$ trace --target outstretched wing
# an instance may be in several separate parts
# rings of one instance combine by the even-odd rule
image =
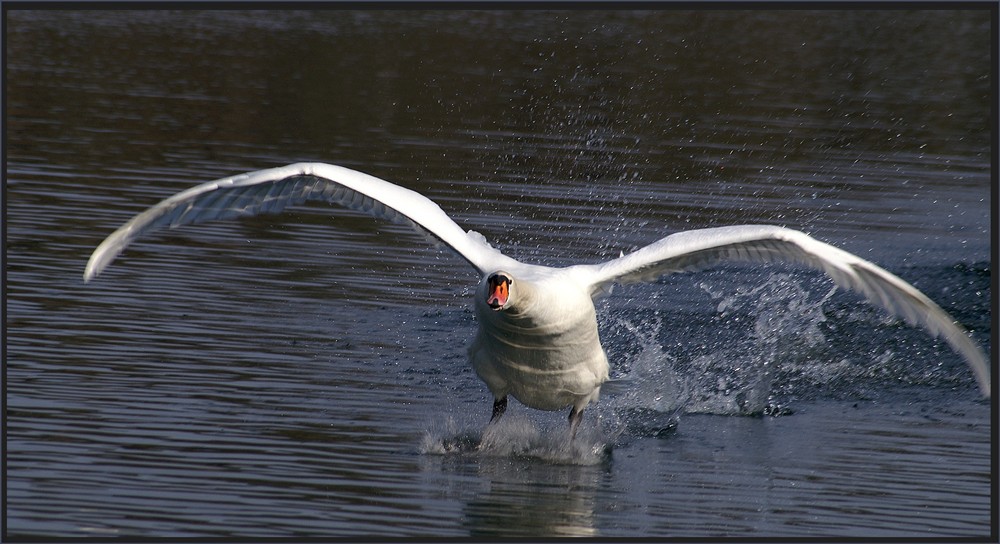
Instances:
[[[89,281],[99,274],[135,239],[156,229],[264,213],[278,213],[288,206],[314,200],[326,201],[412,226],[431,235],[455,251],[482,274],[517,262],[490,246],[480,234],[464,231],[436,204],[421,194],[366,174],[343,167],[319,163],[298,163],[291,165],[228,177],[199,185],[170,197],[136,216],[113,233],[96,248],[85,269],[84,280]]]
[[[985,355],[953,318],[925,295],[905,281],[880,267],[857,256],[814,239],[802,232],[775,226],[754,225],[703,229],[673,234],[635,252],[601,264],[578,266],[589,277],[592,295],[596,297],[611,290],[613,284],[626,284],[653,280],[672,273],[703,269],[721,261],[796,262],[824,271],[839,285],[864,294],[868,300],[913,324],[920,325],[934,336],[942,337],[963,356],[973,371],[984,395],[991,396],[990,371]]]

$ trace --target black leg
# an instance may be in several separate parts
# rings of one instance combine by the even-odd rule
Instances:
[[[582,419],[583,415],[583,410],[579,410],[579,412],[575,406],[571,410],[568,418],[570,426],[571,435],[571,439],[575,439],[576,433]]]
[[[493,407],[492,415],[490,421],[492,423],[503,415],[507,407],[507,397],[505,396],[495,400]]]

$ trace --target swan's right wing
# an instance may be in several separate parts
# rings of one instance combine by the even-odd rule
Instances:
[[[299,163],[290,165],[233,176],[195,186],[164,200],[133,218],[105,239],[93,253],[85,269],[84,280],[89,281],[99,274],[135,239],[160,228],[266,213],[278,213],[288,206],[312,200],[319,200],[338,204],[397,222],[408,224],[447,245],[482,274],[517,263],[491,247],[481,235],[463,230],[434,202],[418,193],[366,174],[346,168],[322,163]]]
[[[655,280],[660,277],[677,272],[700,270],[722,261],[795,262],[823,271],[840,286],[862,293],[868,300],[913,324],[918,324],[935,336],[943,337],[967,362],[974,373],[984,395],[989,396],[991,391],[990,372],[986,356],[952,317],[921,292],[905,281],[880,267],[855,255],[819,241],[801,232],[776,226],[748,225],[705,229],[676,233],[632,253],[604,263],[574,267],[589,282],[592,294],[596,297],[609,292],[613,284],[624,284]]]

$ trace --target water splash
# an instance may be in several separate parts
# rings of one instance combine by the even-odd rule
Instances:
[[[483,427],[462,427],[449,417],[442,427],[426,430],[418,451],[422,454],[457,455],[535,459],[557,464],[588,465],[600,464],[608,459],[614,443],[621,431],[605,429],[602,424],[581,426],[575,439],[571,439],[567,424],[554,429],[540,426],[525,414],[508,414],[496,422]]]
[[[717,301],[717,309],[721,322],[745,317],[753,320],[753,332],[745,338],[725,346],[709,357],[729,362],[730,374],[721,376],[720,383],[723,397],[730,400],[721,406],[712,406],[713,402],[721,400],[718,396],[708,395],[705,408],[746,414],[782,413],[774,401],[775,381],[780,372],[786,374],[790,371],[800,374],[806,368],[813,368],[812,356],[826,344],[826,338],[820,327],[827,319],[822,306],[838,289],[834,286],[816,300],[795,277],[782,273],[774,273],[762,284],[752,288],[741,287],[728,296],[714,289],[705,281],[698,285]]]
[[[676,417],[686,406],[692,395],[692,384],[678,369],[678,362],[676,357],[664,350],[657,338],[663,323],[659,315],[654,315],[648,328],[642,328],[626,320],[621,320],[617,323],[630,335],[638,351],[629,357],[628,371],[621,377],[604,386],[605,393],[615,394],[619,389],[623,392],[612,397],[608,403],[620,413],[624,414],[626,420],[648,432],[657,425],[652,420],[655,414],[665,414],[657,419],[661,421],[660,431],[676,425]]]
[[[619,379],[625,392],[615,398],[616,409],[634,419],[638,413],[647,420],[653,412],[661,415],[661,421],[675,420],[682,413],[699,413],[723,415],[778,415],[789,412],[776,399],[797,381],[788,379],[788,374],[804,376],[822,372],[812,378],[822,383],[830,373],[842,372],[844,365],[814,364],[818,354],[823,352],[827,340],[821,326],[826,320],[822,305],[838,290],[835,286],[817,299],[797,280],[788,274],[773,273],[761,284],[754,287],[716,287],[707,282],[700,282],[699,287],[717,301],[717,315],[707,322],[690,325],[704,329],[695,332],[704,347],[703,353],[693,353],[680,346],[677,355],[665,349],[660,336],[678,331],[662,331],[662,321],[657,314],[639,324],[620,318],[616,324],[628,338],[619,340],[633,343],[636,347],[624,365],[627,369]],[[753,325],[748,335],[739,333],[747,330],[747,322]]]

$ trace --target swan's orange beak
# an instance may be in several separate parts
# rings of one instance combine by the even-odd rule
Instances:
[[[509,295],[509,287],[510,281],[507,277],[500,275],[494,275],[489,278],[488,282],[487,303],[492,309],[497,311],[502,310],[507,303]]]

